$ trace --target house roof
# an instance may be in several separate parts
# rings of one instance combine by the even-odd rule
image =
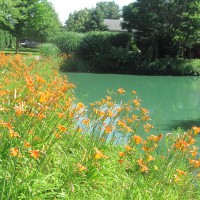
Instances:
[[[110,31],[114,31],[125,32],[128,31],[124,29],[123,30],[121,26],[123,21],[119,19],[104,19],[104,24],[108,26],[108,30]]]

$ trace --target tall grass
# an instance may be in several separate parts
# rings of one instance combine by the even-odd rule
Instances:
[[[196,126],[186,132],[178,132],[165,136],[160,133],[156,134],[147,109],[142,107],[141,102],[136,92],[132,90],[132,98],[128,102],[124,102],[125,91],[121,88],[116,91],[110,91],[106,97],[86,107],[83,103],[76,101],[73,90],[75,86],[68,82],[67,78],[59,74],[57,63],[50,59],[43,59],[39,61],[18,55],[15,56],[0,54],[0,144],[0,199],[132,199],[200,199],[199,178],[200,161],[194,138],[199,134],[200,128]]]

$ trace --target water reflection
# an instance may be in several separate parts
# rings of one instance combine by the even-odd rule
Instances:
[[[193,120],[173,120],[170,122],[169,122],[167,127],[164,126],[166,130],[170,129],[171,130],[175,130],[180,127],[186,131],[189,129],[191,129],[192,126],[200,126],[200,117],[199,119]]]

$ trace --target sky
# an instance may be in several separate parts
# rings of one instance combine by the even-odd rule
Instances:
[[[73,13],[74,11],[78,11],[85,8],[91,8],[96,6],[96,3],[101,2],[106,2],[113,1],[121,8],[126,5],[130,4],[131,3],[135,1],[133,0],[47,0],[52,3],[55,9],[55,10],[58,14],[60,21],[64,24],[68,17],[70,13]]]

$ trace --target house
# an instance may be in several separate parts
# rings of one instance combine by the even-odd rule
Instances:
[[[104,19],[104,24],[107,25],[109,31],[116,32],[127,32],[127,31],[126,29],[122,29],[122,24],[123,20],[119,19]]]

